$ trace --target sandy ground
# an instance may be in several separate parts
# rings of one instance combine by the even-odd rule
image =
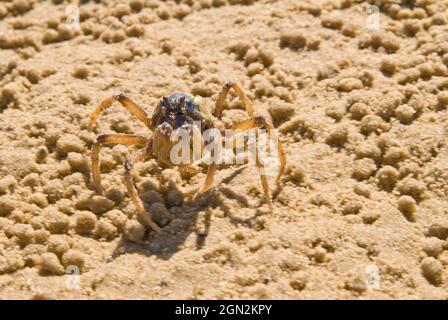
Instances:
[[[182,0],[80,1],[80,30],[71,29],[68,1],[5,0],[0,5],[0,299],[165,299],[169,298],[206,299],[252,298],[285,299],[448,299],[448,111],[448,3],[442,0],[371,1],[380,8],[380,29],[374,30],[366,12],[368,1]],[[96,195],[90,179],[90,149],[97,133],[116,132],[150,135],[147,129],[117,104],[103,114],[94,133],[87,130],[88,117],[100,100],[122,91],[151,113],[162,95],[180,91],[204,97],[202,102],[212,105],[225,81],[238,81],[255,104],[255,108],[277,126],[287,154],[288,168],[274,196],[274,213],[270,213],[264,201],[255,168],[231,166],[218,171],[213,190],[199,200],[185,200],[181,190],[202,185],[206,170],[187,177],[172,169],[161,169],[153,159],[134,166],[140,196],[165,232],[159,236],[140,227],[124,187],[122,158],[129,150],[121,145],[103,149],[101,169],[106,196]],[[232,94],[223,116],[228,125],[246,117],[239,100]],[[66,275],[72,268],[80,270],[80,277]]]

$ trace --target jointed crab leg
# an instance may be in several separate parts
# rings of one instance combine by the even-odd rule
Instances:
[[[218,117],[218,119],[221,115],[225,100],[230,89],[231,88],[233,88],[237,94],[240,100],[244,105],[246,110],[250,117],[252,117],[254,112],[254,109],[252,103],[247,97],[240,87],[236,84],[232,82],[227,82],[224,86],[221,92],[220,92],[216,101],[215,107],[213,111],[213,116]]]
[[[99,193],[103,193],[103,189],[101,183],[99,154],[101,145],[106,144],[113,144],[134,145],[142,147],[148,145],[150,141],[146,138],[141,136],[128,134],[103,134],[97,136],[96,141],[92,147],[92,155],[91,153],[92,161],[92,177],[95,187]]]
[[[121,93],[115,96],[110,97],[105,99],[100,103],[92,114],[90,119],[88,129],[92,130],[95,124],[96,120],[101,113],[103,111],[111,106],[114,101],[118,101],[132,114],[145,124],[148,128],[152,129],[150,118],[144,110],[131,100]]]
[[[203,188],[198,192],[201,193],[205,192],[209,189],[213,182],[214,176],[215,173],[217,168],[217,164],[215,163],[211,163],[208,168],[208,170],[205,182]]]
[[[138,196],[134,185],[132,176],[131,172],[134,161],[141,161],[147,157],[152,155],[152,143],[146,148],[138,151],[132,158],[126,157],[124,165],[125,171],[125,183],[130,196],[133,203],[137,210],[139,217],[140,222],[149,227],[158,233],[161,233],[162,231],[158,225],[152,220],[149,213],[145,209],[142,202]]]
[[[236,124],[231,128],[234,130],[248,130],[254,128],[266,128],[270,134],[275,133],[274,128],[261,116],[256,116],[249,119],[240,122]],[[260,179],[264,194],[267,202],[272,211],[272,202],[268,182],[267,176],[260,171]],[[280,167],[277,176],[277,182],[283,173],[286,161],[283,149],[280,141],[277,138],[278,144],[277,146],[280,163]],[[264,168],[260,161],[259,157],[257,152],[256,159],[256,166],[260,169]]]
[[[253,128],[266,128],[269,134],[275,135],[275,137],[278,142],[277,149],[278,147],[278,153],[280,165],[276,180],[278,182],[284,171],[285,166],[286,162],[286,159],[282,145],[280,141],[277,136],[276,132],[271,124],[270,124],[261,116],[256,116],[250,119],[242,121],[234,125],[232,129],[235,130],[239,129],[240,130],[247,130]]]

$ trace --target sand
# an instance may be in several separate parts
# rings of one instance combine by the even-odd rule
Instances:
[[[381,10],[379,29],[368,18],[367,1],[178,0],[80,1],[80,30],[72,28],[70,1],[13,0],[0,2],[0,299],[218,299],[448,299],[448,69],[448,2],[443,0],[371,1]],[[274,210],[272,214],[265,203],[255,167],[227,166],[218,171],[212,191],[193,201],[186,196],[186,189],[202,186],[207,169],[189,175],[160,167],[154,159],[135,165],[134,175],[141,197],[165,232],[160,235],[148,232],[138,223],[123,181],[123,157],[130,151],[124,146],[105,147],[100,154],[105,197],[95,193],[90,177],[90,149],[96,134],[116,132],[150,135],[149,131],[118,104],[103,113],[94,132],[87,131],[88,116],[103,98],[123,92],[151,113],[163,95],[179,91],[202,97],[204,103],[212,106],[224,82],[238,82],[253,101],[257,112],[276,125],[288,159],[288,168],[273,196]],[[239,100],[232,94],[222,119],[229,125],[247,117]]]

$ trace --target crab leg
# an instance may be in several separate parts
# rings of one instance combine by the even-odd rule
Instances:
[[[99,156],[101,145],[108,144],[113,144],[134,145],[142,147],[149,145],[150,141],[146,138],[141,136],[126,134],[103,134],[97,136],[96,141],[92,147],[92,152],[91,156],[92,160],[92,177],[94,185],[96,189],[99,193],[103,193],[103,189],[101,184],[100,169],[100,163]]]
[[[218,119],[221,115],[225,100],[230,89],[231,88],[233,88],[237,94],[240,100],[244,105],[246,110],[250,117],[252,117],[254,113],[254,109],[252,103],[247,97],[241,88],[236,84],[232,82],[227,82],[223,87],[222,91],[220,92],[216,101],[214,110],[213,111],[213,116],[218,117]]]
[[[138,215],[140,222],[149,227],[158,233],[162,232],[161,228],[151,219],[150,213],[146,211],[142,202],[138,196],[133,180],[131,170],[132,170],[133,162],[142,160],[148,156],[152,155],[152,146],[151,143],[148,147],[142,150],[137,150],[140,152],[136,154],[132,158],[126,157],[124,165],[125,171],[125,183],[130,196],[133,203],[137,210]]]
[[[150,118],[144,110],[131,100],[122,93],[120,94],[104,99],[97,107],[91,115],[90,121],[88,126],[89,130],[92,130],[98,117],[103,111],[111,106],[114,101],[118,101],[120,103],[132,114],[145,124],[148,128],[152,129]]]

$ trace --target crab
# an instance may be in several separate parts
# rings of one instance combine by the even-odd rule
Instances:
[[[158,233],[162,232],[161,228],[152,220],[151,215],[145,208],[137,193],[131,172],[134,163],[150,158],[155,158],[162,167],[175,167],[170,157],[170,152],[174,142],[170,138],[172,131],[183,127],[190,133],[199,131],[200,136],[206,130],[212,128],[224,129],[224,124],[220,121],[225,101],[230,89],[234,90],[244,106],[249,118],[234,125],[231,129],[244,131],[254,128],[265,129],[270,132],[274,130],[273,126],[263,117],[255,113],[252,103],[237,83],[228,82],[223,87],[217,98],[213,109],[202,104],[196,99],[184,93],[176,93],[162,97],[150,118],[146,111],[122,93],[106,98],[99,104],[91,115],[88,127],[91,132],[99,115],[117,101],[154,133],[149,137],[131,134],[99,134],[93,144],[91,153],[92,167],[92,181],[97,192],[103,194],[103,188],[101,183],[99,154],[102,145],[119,144],[138,147],[136,151],[130,156],[126,156],[124,163],[124,181],[132,202],[136,208],[138,221]],[[209,164],[204,184],[197,194],[201,194],[207,191],[212,185],[217,167],[217,162]],[[286,165],[286,158],[280,141],[277,142],[279,167],[276,179],[278,183]],[[272,212],[272,203],[267,176],[260,171],[260,179],[266,201]],[[262,165],[257,157],[256,166],[260,169]],[[199,130],[197,123],[201,124]]]

